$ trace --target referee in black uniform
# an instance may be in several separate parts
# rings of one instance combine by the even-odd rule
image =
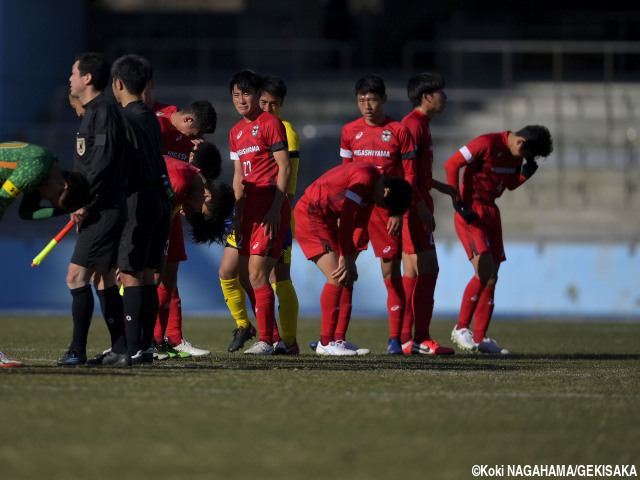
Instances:
[[[151,363],[153,359],[152,337],[158,311],[158,297],[154,274],[163,268],[164,247],[168,236],[173,210],[173,195],[162,151],[162,133],[156,114],[142,102],[142,93],[149,80],[149,61],[136,55],[126,55],[114,61],[111,71],[113,81],[112,86],[115,98],[123,107],[122,111],[127,123],[127,149],[126,156],[129,169],[129,180],[126,188],[128,217],[120,244],[118,259],[121,280],[124,286],[123,300],[126,323],[126,334],[128,349],[133,363]]]
[[[76,137],[76,151],[74,155],[74,170],[82,174],[89,182],[92,201],[87,205],[72,213],[70,218],[78,224],[78,236],[66,278],[72,297],[73,337],[67,353],[58,361],[58,365],[77,365],[86,363],[86,344],[94,306],[94,300],[90,283],[92,279],[111,335],[112,352],[123,355],[127,351],[123,320],[122,303],[115,282],[115,269],[119,244],[126,219],[126,199],[122,187],[126,182],[127,171],[123,149],[125,142],[125,123],[118,106],[102,94],[109,81],[109,64],[100,53],[84,53],[77,56],[69,79],[71,96],[78,98],[86,109]]]

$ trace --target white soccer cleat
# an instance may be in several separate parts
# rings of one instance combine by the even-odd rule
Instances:
[[[211,351],[195,347],[188,342],[184,339],[182,339],[181,343],[173,347],[173,349],[179,352],[189,353],[193,356],[202,356],[211,355]]]
[[[364,348],[360,348],[355,344],[351,342],[344,340],[342,340],[342,341],[344,345],[347,349],[356,351],[357,355],[362,356],[362,355],[366,355],[370,353],[370,349]],[[336,343],[338,342],[337,340]]]
[[[323,345],[319,341],[316,348],[316,354],[326,356],[354,356],[358,355],[357,351],[347,348],[344,341],[332,341],[327,345]]]
[[[263,355],[274,355],[274,347],[262,341],[254,342],[254,345],[248,349],[244,351],[244,354]]]
[[[506,355],[510,353],[507,349],[499,347],[495,340],[487,337],[485,337],[481,343],[477,347],[478,352],[483,353],[495,354],[499,354]]]
[[[9,368],[25,366],[22,362],[8,358],[4,353],[0,351],[0,368]]]
[[[477,345],[473,339],[473,334],[470,329],[466,328],[458,329],[455,325],[451,335],[451,339],[460,349],[465,350],[474,351],[477,349]]]

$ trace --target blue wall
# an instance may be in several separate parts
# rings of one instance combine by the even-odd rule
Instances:
[[[534,244],[506,244],[508,260],[502,265],[496,296],[496,316],[546,315],[631,317],[640,319],[640,252],[621,244],[546,244],[541,248]],[[45,222],[49,237],[18,239],[0,239],[0,262],[3,274],[0,278],[0,310],[69,312],[71,299],[65,282],[65,275],[74,244],[74,232],[69,233],[39,267],[30,267],[32,259],[65,223],[59,219]],[[188,260],[180,266],[179,285],[185,313],[207,312],[218,313],[226,311],[219,284],[218,271],[222,250],[220,246],[200,247],[187,243]],[[462,293],[472,274],[472,269],[459,243],[439,244],[438,252],[440,271],[436,292],[435,316],[457,315]],[[358,260],[359,278],[354,291],[354,315],[385,316],[386,295],[377,261],[368,250]],[[298,246],[294,243],[292,275],[299,296],[302,315],[317,315],[319,311],[319,297],[325,279],[315,266],[304,258]]]

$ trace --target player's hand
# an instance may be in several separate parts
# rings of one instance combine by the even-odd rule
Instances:
[[[525,161],[522,166],[521,173],[524,178],[528,179],[535,173],[538,168],[538,165],[534,158],[529,157],[524,159]]]
[[[194,151],[198,150],[199,146],[205,142],[206,141],[202,138],[198,138],[196,139],[192,139],[191,141],[193,145],[193,149]]]
[[[75,223],[77,224],[83,221],[88,215],[88,211],[85,207],[81,207],[81,208],[70,214],[70,219]]]
[[[435,219],[432,213],[426,205],[425,201],[421,201],[417,204],[419,216],[422,222],[429,231],[432,232],[435,230],[436,226]]]
[[[458,214],[460,214],[465,221],[470,224],[479,218],[479,215],[470,208],[465,205],[463,201],[459,200],[460,201],[454,201],[453,204],[454,208]]]
[[[337,281],[342,286],[350,286],[358,279],[357,269],[355,263],[355,258],[351,256],[339,256],[338,261],[338,266],[331,274],[333,279]]]
[[[264,236],[268,236],[273,239],[279,234],[281,220],[280,215],[280,211],[274,211],[270,209],[263,218],[261,224],[264,228]]]
[[[402,221],[403,215],[397,215],[389,218],[387,225],[387,231],[390,236],[394,236],[400,234],[402,230]]]

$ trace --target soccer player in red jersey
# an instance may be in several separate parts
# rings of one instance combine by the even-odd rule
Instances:
[[[217,113],[211,103],[205,100],[197,101],[182,109],[175,106],[157,102],[152,95],[155,82],[152,76],[143,93],[143,101],[155,111],[161,126],[163,141],[163,154],[187,162],[194,149],[204,142],[203,135],[207,133],[214,133],[217,125]],[[182,318],[181,301],[177,284],[179,263],[187,259],[181,214],[175,214],[171,224],[165,259],[165,267],[161,275],[158,291],[160,306],[157,323],[168,325],[167,332],[171,336],[167,339],[168,345],[162,345],[162,350],[176,350],[180,356],[190,355],[199,356],[210,355],[210,351],[193,346],[182,337]]]
[[[357,275],[356,263],[357,251],[353,235],[354,228],[366,228],[375,207],[387,210],[391,216],[403,215],[411,204],[412,188],[408,182],[398,177],[390,178],[369,162],[345,163],[330,170],[309,186],[296,205],[294,213],[296,225],[296,238],[307,259],[312,260],[325,275],[327,279],[321,295],[322,322],[321,338],[316,347],[316,353],[320,355],[355,355],[368,353],[367,349],[358,349],[348,345],[344,338],[338,338],[338,316],[347,302],[346,309],[350,310],[351,294]]]
[[[454,354],[454,349],[441,346],[431,338],[429,329],[434,305],[434,293],[439,269],[433,232],[435,228],[433,200],[430,193],[432,188],[451,196],[453,200],[458,199],[458,192],[454,187],[433,179],[432,168],[434,155],[430,124],[432,117],[445,111],[447,98],[444,91],[445,83],[441,76],[435,73],[420,73],[409,78],[407,89],[408,96],[414,109],[401,121],[412,133],[416,146],[416,168],[417,184],[423,200],[413,204],[405,215],[403,225],[403,283],[406,300],[401,338],[403,353],[408,354]],[[412,328],[415,322],[415,331],[412,337]],[[426,224],[421,218],[427,218]]]
[[[415,149],[412,135],[405,126],[385,114],[383,107],[387,99],[384,81],[378,75],[367,75],[356,82],[355,94],[362,117],[344,126],[342,130],[340,153],[343,163],[356,162],[367,162],[380,167],[389,175],[406,179],[411,185],[415,187]],[[363,250],[370,236],[375,255],[380,258],[383,277],[388,294],[387,303],[390,327],[390,338],[388,346],[388,354],[403,354],[400,339],[404,313],[405,299],[402,280],[401,265],[402,243],[401,237],[402,225],[402,215],[390,216],[387,210],[375,206],[367,229],[356,230],[357,244]],[[342,341],[348,326],[347,317],[349,301],[345,300],[336,335]],[[413,194],[418,199],[420,195],[416,187]]]
[[[547,157],[553,150],[552,138],[548,129],[540,125],[529,125],[516,132],[508,131],[483,135],[473,140],[449,158],[445,164],[448,184],[457,189],[459,185],[459,171],[463,169],[461,200],[453,203],[456,210],[454,222],[457,234],[474,268],[474,275],[464,291],[458,322],[451,335],[452,340],[462,349],[486,353],[509,354],[508,350],[498,346],[494,340],[485,336],[494,310],[494,295],[500,263],[506,260],[503,243],[500,212],[495,202],[506,189],[513,190],[529,179],[537,169],[536,157]],[[473,317],[474,323],[473,333],[469,328]]]
[[[229,88],[235,109],[244,118],[230,130],[230,142],[231,158],[234,162],[234,178],[233,183],[236,196],[236,233],[240,232],[238,246],[241,283],[252,287],[246,291],[255,310],[260,339],[244,353],[267,355],[274,354],[273,338],[275,319],[275,295],[268,276],[280,257],[283,242],[291,222],[291,211],[286,192],[290,181],[291,168],[286,131],[283,124],[275,115],[261,110],[259,105],[262,77],[253,71],[246,70],[233,75],[229,81]]]
[[[231,187],[221,182],[203,176],[198,168],[192,164],[165,155],[164,157],[172,187],[176,195],[175,204],[175,214],[179,216],[181,211],[192,228],[192,238],[195,243],[203,243],[222,242],[226,237],[228,228],[226,219],[231,215],[235,202],[235,196]],[[162,359],[167,356],[176,357],[183,357],[196,347],[186,350],[182,350],[181,343],[187,342],[182,339],[181,316],[169,315],[166,299],[162,304],[165,310],[158,315],[154,331],[154,352],[157,358]],[[184,239],[182,234],[174,240],[184,246]],[[166,248],[165,258],[169,255]],[[200,146],[209,144],[205,142]]]

